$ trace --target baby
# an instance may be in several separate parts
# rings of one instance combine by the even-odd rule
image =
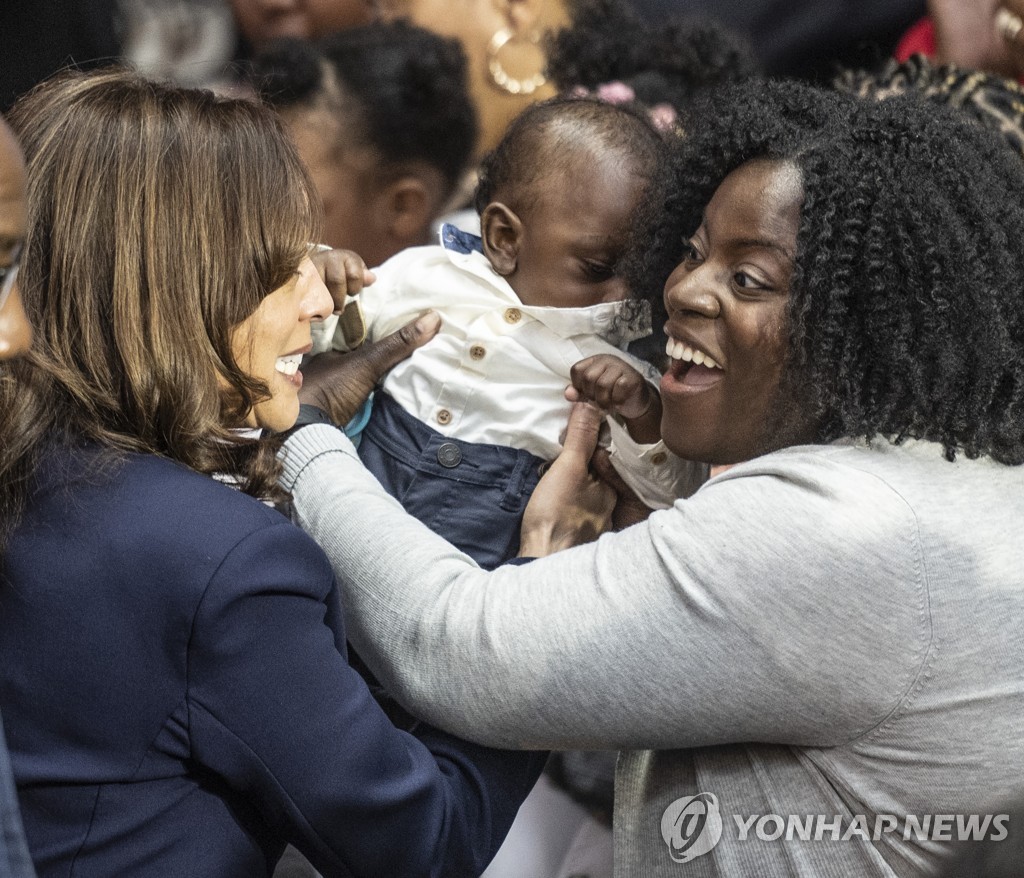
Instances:
[[[520,116],[484,163],[476,200],[482,230],[479,237],[446,225],[441,231],[441,245],[407,249],[374,270],[378,280],[357,298],[362,320],[349,306],[343,320],[329,319],[314,339],[315,349],[352,349],[366,332],[373,340],[387,335],[429,308],[439,311],[443,322],[438,336],[388,373],[376,398],[358,450],[364,462],[407,510],[489,568],[516,554],[522,513],[545,463],[557,457],[572,398],[592,399],[608,413],[611,461],[624,480],[651,508],[664,507],[698,487],[704,469],[674,457],[660,442],[661,409],[657,370],[626,352],[627,343],[651,333],[648,304],[633,300],[616,267],[626,245],[632,217],[666,151],[662,137],[639,112],[591,99],[557,99],[533,106]]]

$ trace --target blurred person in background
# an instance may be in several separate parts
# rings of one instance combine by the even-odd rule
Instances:
[[[324,207],[324,244],[354,250],[373,267],[404,248],[437,242],[434,223],[461,182],[472,155],[476,137],[476,116],[467,90],[465,58],[458,41],[444,38],[404,21],[373,23],[316,40],[280,39],[255,56],[251,73],[255,89],[280,113],[314,181]]]

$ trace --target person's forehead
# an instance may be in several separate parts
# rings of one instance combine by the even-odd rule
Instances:
[[[718,219],[740,220],[744,224],[782,235],[794,235],[803,199],[802,181],[799,169],[787,162],[759,159],[742,165],[727,176],[713,196],[705,214],[709,220]]]
[[[535,181],[539,194],[522,216],[526,224],[542,230],[553,244],[619,248],[628,234],[629,224],[643,180],[622,166],[603,171],[598,167],[588,166],[586,171],[575,175],[557,174],[545,185],[543,180]]]

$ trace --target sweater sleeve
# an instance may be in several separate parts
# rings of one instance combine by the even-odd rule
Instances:
[[[440,726],[488,744],[566,748],[681,748],[747,741],[825,746],[846,742],[872,729],[900,705],[921,669],[931,634],[914,516],[895,492],[873,477],[834,462],[828,453],[774,455],[733,469],[685,500],[630,529],[525,565],[485,572],[400,510],[363,468],[338,431],[316,425],[297,432],[286,445],[286,486],[293,491],[298,520],[324,547],[341,579],[354,644],[385,685],[414,711]],[[401,551],[381,551],[382,535]]]
[[[262,821],[302,850],[324,876],[430,876],[478,874],[496,851],[543,764],[543,754],[496,752],[458,740],[422,724],[412,735],[396,729],[373,699],[362,679],[347,662],[338,591],[322,551],[291,524],[283,521],[257,530],[234,547],[209,583],[195,618],[188,653],[188,724],[193,759],[238,795],[243,813],[255,807]]]

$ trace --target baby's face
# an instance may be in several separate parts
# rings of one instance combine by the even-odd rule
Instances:
[[[617,264],[625,248],[631,216],[643,191],[645,181],[620,156],[606,154],[579,160],[569,174],[553,174],[535,183],[540,192],[530,207],[519,213],[524,228],[515,271],[507,279],[522,302],[527,305],[570,308],[583,307],[625,299],[629,294],[626,284],[617,272]]]

